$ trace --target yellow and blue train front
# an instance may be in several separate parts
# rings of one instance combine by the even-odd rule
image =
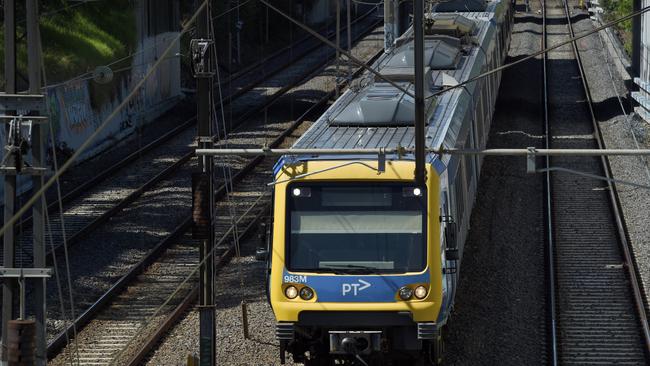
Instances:
[[[382,172],[374,161],[345,166],[339,161],[308,161],[288,172],[283,168],[275,177],[280,182],[275,188],[273,241],[271,261],[270,299],[277,321],[276,331],[283,352],[288,350],[299,357],[304,354],[367,355],[397,350],[407,353],[421,351],[424,341],[432,339],[437,333],[436,323],[442,301],[438,175],[429,165],[427,185],[419,187],[413,184],[413,161],[388,161]],[[287,176],[299,175],[304,177],[298,180],[286,180]],[[304,176],[311,171],[320,173]]]

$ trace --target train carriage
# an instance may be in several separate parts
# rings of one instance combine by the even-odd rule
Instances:
[[[275,176],[272,235],[269,241],[269,298],[277,321],[276,333],[281,345],[281,362],[289,352],[295,361],[311,365],[344,364],[440,364],[442,351],[442,333],[452,307],[471,210],[475,198],[482,158],[469,156],[428,154],[426,185],[417,187],[414,182],[414,158],[413,154],[387,155],[385,161],[374,156],[334,155],[286,155],[275,165]],[[434,93],[500,66],[506,58],[513,18],[512,4],[507,1],[453,1],[441,3],[425,18],[426,140],[429,148],[485,148],[501,76],[498,72],[433,98]],[[367,73],[340,97],[292,147],[341,149],[414,147],[414,102],[411,97],[379,78]],[[380,74],[413,92],[413,32],[411,28],[395,42],[394,48],[380,57],[373,66]]]

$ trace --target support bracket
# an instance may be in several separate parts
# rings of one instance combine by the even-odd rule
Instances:
[[[527,173],[530,174],[534,174],[537,172],[536,165],[536,159],[537,151],[535,147],[527,147]]]
[[[12,268],[0,267],[0,278],[47,278],[51,277],[53,270],[52,268]]]
[[[40,111],[45,109],[45,100],[44,95],[40,94],[16,94],[0,93],[0,110]]]

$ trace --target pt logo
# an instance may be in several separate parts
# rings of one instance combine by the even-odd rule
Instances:
[[[358,279],[358,283],[343,283],[342,286],[342,295],[345,296],[351,292],[352,292],[352,296],[357,296],[358,292],[362,291],[372,286],[371,285],[370,283],[361,279]]]

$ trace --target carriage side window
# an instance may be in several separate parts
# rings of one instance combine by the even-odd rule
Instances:
[[[482,99],[484,102],[484,107],[483,111],[484,115],[484,121],[485,125],[489,125],[490,123],[491,107],[492,109],[491,104],[489,101],[488,88],[486,87],[482,89]]]
[[[464,160],[460,158],[459,164],[456,175],[454,181],[455,204],[456,206],[456,217],[457,227],[460,232],[463,223],[465,203],[464,198],[464,185],[463,170]]]
[[[466,187],[468,187],[467,191],[469,191],[469,187],[471,187],[471,183],[473,178],[473,173],[474,169],[473,162],[474,160],[473,155],[463,155],[464,164],[465,172],[465,177]],[[464,149],[472,149],[473,147],[471,141],[471,136],[468,136],[467,140],[464,146]]]

